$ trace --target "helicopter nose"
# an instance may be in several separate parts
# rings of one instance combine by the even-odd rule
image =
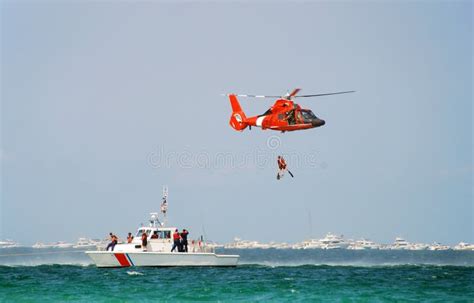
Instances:
[[[317,119],[312,120],[312,123],[313,127],[319,127],[325,125],[325,121],[321,119],[317,118]]]

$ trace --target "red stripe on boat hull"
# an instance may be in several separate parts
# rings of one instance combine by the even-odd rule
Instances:
[[[131,266],[131,265],[124,253],[116,253],[114,254],[118,261],[122,267],[127,267]]]

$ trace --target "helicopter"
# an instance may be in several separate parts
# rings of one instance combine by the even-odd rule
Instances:
[[[232,109],[232,114],[229,123],[231,127],[238,131],[243,131],[245,128],[254,126],[259,127],[263,130],[267,129],[284,132],[301,130],[315,128],[325,125],[325,121],[319,118],[309,109],[304,109],[293,101],[296,98],[301,98],[316,97],[332,95],[351,93],[356,91],[347,91],[319,94],[301,95],[297,95],[302,89],[297,88],[283,96],[250,95],[234,94],[225,94],[229,97]],[[278,98],[272,107],[263,114],[247,118],[239,103],[237,97],[264,98]]]

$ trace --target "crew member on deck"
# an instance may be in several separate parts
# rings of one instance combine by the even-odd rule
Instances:
[[[182,251],[184,252],[188,252],[188,241],[187,239],[189,232],[185,229],[184,228],[181,234],[181,236],[182,242],[181,240],[182,247]]]
[[[151,237],[151,239],[158,239],[159,238],[158,233],[158,231],[154,231]]]
[[[129,231],[127,238],[127,243],[132,243],[133,239],[134,238],[130,232]]]
[[[142,247],[143,251],[144,251],[148,250],[146,249],[147,245],[147,234],[144,232],[143,232],[141,237],[142,243]]]
[[[171,251],[172,253],[177,247],[179,252],[180,240],[180,235],[178,230],[177,228],[173,234],[173,245]]]
[[[108,251],[110,247],[112,252],[113,250],[114,252],[114,248],[118,241],[118,239],[111,231],[109,234],[111,241],[108,245],[106,249],[106,251]]]

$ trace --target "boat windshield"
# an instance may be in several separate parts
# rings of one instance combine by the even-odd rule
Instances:
[[[136,236],[134,237],[141,237],[141,235],[145,232],[147,235],[148,236],[150,235],[151,231],[150,229],[139,229],[137,232]]]
[[[158,231],[158,234],[159,238],[166,239],[170,239],[171,237],[171,231]]]

